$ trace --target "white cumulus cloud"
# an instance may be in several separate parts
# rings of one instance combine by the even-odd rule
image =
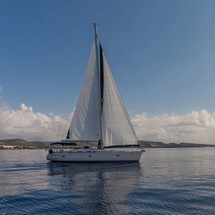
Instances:
[[[38,112],[34,112],[32,107],[21,104],[20,109],[16,110],[12,109],[6,105],[2,105],[0,108],[0,139],[9,138],[22,138],[30,140],[58,140],[62,138],[66,135],[66,130],[68,129],[69,123],[68,117],[63,118],[63,117],[55,115],[48,115]]]
[[[150,116],[144,113],[135,115],[132,119],[135,129],[139,138],[145,140],[169,142],[187,142],[204,143],[208,143],[215,144],[215,113],[213,112],[211,113],[204,109],[200,111],[194,111],[188,114],[183,116],[163,114],[164,115]]]
[[[215,144],[215,112],[209,112],[205,109],[200,111],[193,111],[183,116],[166,114],[151,116],[144,113],[138,114],[132,117],[132,121],[137,134],[140,140],[162,141],[167,143],[172,142],[183,142],[206,143]],[[66,116],[64,117],[53,114],[46,114],[39,112],[35,112],[32,107],[21,104],[19,109],[15,110],[11,108],[4,103],[0,107],[0,139],[9,138],[21,138],[29,140],[42,140],[46,141],[53,140],[59,140],[66,137],[65,136],[70,123],[72,114],[70,117]]]

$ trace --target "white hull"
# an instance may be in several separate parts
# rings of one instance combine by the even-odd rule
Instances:
[[[107,149],[103,150],[99,149],[81,149],[77,150],[65,151],[63,150],[53,151],[47,155],[47,160],[55,162],[67,162],[72,163],[77,162],[75,163],[86,162],[88,163],[93,162],[139,162],[140,159],[143,151],[142,149],[127,149],[123,150],[115,149]]]

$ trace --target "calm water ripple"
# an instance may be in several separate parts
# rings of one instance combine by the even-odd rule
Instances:
[[[0,150],[0,215],[23,215],[27,214],[36,215],[79,214],[120,214],[128,214],[135,215],[139,214],[174,215],[182,214],[193,215],[215,215],[215,148],[195,148],[187,149],[183,148],[181,149],[147,149],[143,156],[140,164],[62,164],[50,163],[45,160],[47,151],[41,150]]]

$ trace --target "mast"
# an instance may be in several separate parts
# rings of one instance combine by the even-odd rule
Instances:
[[[98,144],[98,148],[103,148],[103,143],[102,126],[102,119],[103,95],[103,83],[104,85],[103,77],[104,79],[103,70],[103,61],[102,48],[98,38],[97,25],[96,23],[93,23],[95,35],[95,40],[96,58],[96,62],[99,79],[98,77],[98,92],[100,92],[99,108],[100,114],[100,139]]]

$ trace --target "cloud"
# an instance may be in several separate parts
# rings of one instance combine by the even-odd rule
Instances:
[[[184,142],[207,143],[215,144],[215,112],[209,112],[205,109],[200,111],[193,111],[190,113],[183,116],[166,114],[151,116],[145,113],[137,114],[131,119],[137,134],[140,140],[162,141],[167,143],[172,142]],[[65,138],[66,133],[70,123],[72,114],[69,116],[60,116],[52,114],[46,114],[39,112],[35,112],[31,106],[27,106],[24,104],[20,105],[19,109],[15,110],[4,104],[0,106],[0,139],[9,138],[21,138],[29,140],[42,140],[46,141],[55,140],[59,140]]]
[[[0,94],[2,91],[2,87],[0,85]]]
[[[65,137],[69,124],[69,117],[64,117],[51,114],[47,115],[39,112],[34,112],[32,107],[21,104],[20,109],[16,110],[12,109],[6,105],[2,105],[0,108],[0,139],[9,138],[21,138],[29,140],[58,140]]]
[[[137,134],[140,139],[156,141],[171,142],[187,142],[204,143],[208,143],[215,144],[215,113],[211,113],[203,109],[204,110],[198,111],[193,111],[188,114],[183,116],[163,114],[164,115],[150,116],[144,113],[135,115],[132,119]]]

